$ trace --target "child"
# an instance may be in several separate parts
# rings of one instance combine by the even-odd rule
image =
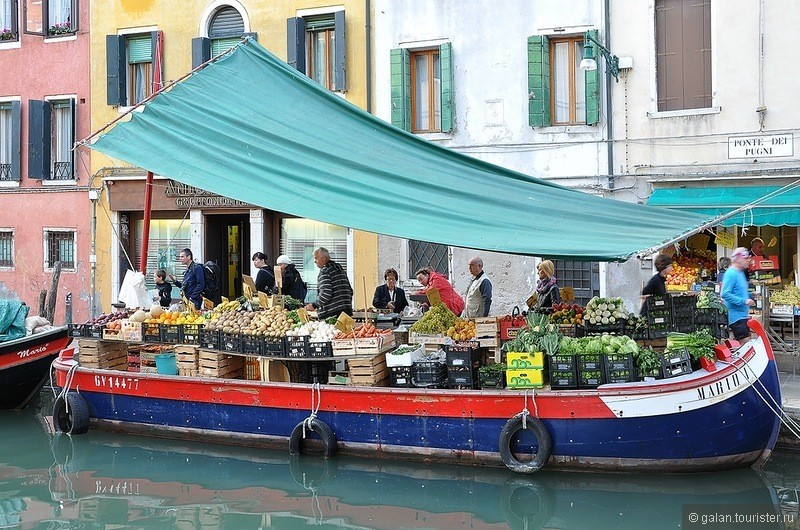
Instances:
[[[166,280],[167,274],[165,270],[159,270],[155,272],[155,282],[158,290],[159,302],[162,307],[167,308],[171,305],[172,300],[171,296],[172,288],[172,284]]]

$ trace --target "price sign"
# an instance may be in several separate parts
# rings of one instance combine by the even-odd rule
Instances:
[[[717,232],[715,239],[716,244],[728,248],[735,248],[736,242],[736,236],[726,231],[722,230]]]

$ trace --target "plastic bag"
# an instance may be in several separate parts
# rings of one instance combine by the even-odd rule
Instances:
[[[152,302],[148,294],[145,282],[145,278],[143,273],[128,269],[126,273],[118,295],[119,301],[125,303],[126,308],[140,308],[147,309],[152,306]]]

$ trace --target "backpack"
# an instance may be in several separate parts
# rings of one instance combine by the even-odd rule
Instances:
[[[221,270],[215,262],[211,261],[207,261],[203,266],[204,280],[204,287],[202,295],[216,304],[220,303],[221,299],[219,293],[219,279],[221,276]]]

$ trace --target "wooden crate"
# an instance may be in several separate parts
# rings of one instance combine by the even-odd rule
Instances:
[[[355,351],[356,355],[366,355],[383,353],[394,348],[395,344],[394,334],[387,334],[374,337],[359,338],[355,339]]]
[[[387,386],[389,377],[389,369],[386,365],[386,353],[382,353],[373,356],[355,357],[347,361],[350,380],[350,384],[356,386]]]
[[[474,319],[476,324],[475,329],[475,338],[497,338],[499,335],[499,329],[496,317],[477,317]]]
[[[355,355],[355,339],[334,339],[332,342],[332,352],[334,356],[346,356]]]
[[[232,355],[210,350],[200,350],[199,359],[198,375],[202,377],[213,377],[237,379],[244,377],[244,357]]]
[[[196,377],[199,371],[199,349],[197,346],[187,345],[178,345],[173,348],[177,362],[178,374],[183,376]]]
[[[128,352],[127,343],[116,341],[105,341],[86,339],[79,339],[78,344],[78,361],[80,365],[89,368],[120,370],[127,370],[128,366]]]

